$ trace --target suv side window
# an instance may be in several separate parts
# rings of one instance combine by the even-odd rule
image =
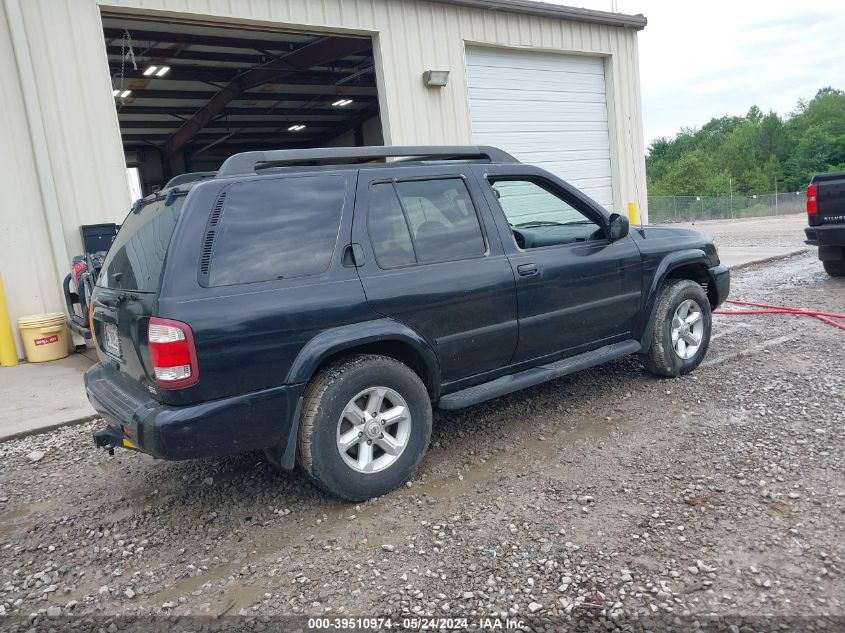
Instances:
[[[405,181],[394,183],[378,183],[371,186],[369,195],[368,230],[378,264],[384,270],[413,264],[457,260],[483,256],[487,249],[476,210],[464,181],[458,177],[440,179]]]
[[[537,182],[523,179],[490,179],[490,184],[506,217],[518,246],[524,249],[601,239],[605,239],[604,229],[586,214]]]
[[[214,243],[209,273],[209,286],[222,286],[308,276],[322,273],[327,269],[336,245],[345,195],[346,181],[342,176],[321,175],[266,179],[237,183],[227,188],[226,198]]]

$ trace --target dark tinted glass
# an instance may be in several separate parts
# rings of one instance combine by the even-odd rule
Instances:
[[[164,259],[184,200],[183,196],[176,199],[167,207],[164,200],[159,200],[146,205],[137,213],[130,213],[122,225],[108,253],[97,281],[98,286],[153,294],[159,289]]]
[[[368,229],[371,241],[378,265],[384,269],[402,267],[416,262],[411,239],[399,200],[391,183],[373,185],[369,192]]]
[[[470,258],[483,255],[486,249],[478,218],[467,188],[462,179],[453,178],[436,180],[399,182],[397,187],[408,215],[418,262],[422,263]]]
[[[345,179],[340,176],[302,176],[238,183],[229,188],[214,245],[209,276],[210,286],[220,286],[306,276],[322,273],[328,268],[336,243],[345,194]]]

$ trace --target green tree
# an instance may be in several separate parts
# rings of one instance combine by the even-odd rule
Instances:
[[[744,117],[727,115],[712,119],[700,128],[683,127],[673,139],[658,138],[649,147],[646,162],[649,191],[653,195],[722,195],[732,187],[735,194],[761,194],[773,192],[777,178],[779,190],[798,190],[804,187],[814,173],[845,169],[845,92],[831,87],[822,88],[811,100],[800,99],[791,113],[783,117],[771,111],[764,115],[760,107],[752,106]]]

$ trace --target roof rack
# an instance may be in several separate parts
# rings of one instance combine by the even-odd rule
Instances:
[[[252,174],[261,169],[290,165],[303,165],[319,162],[325,164],[343,164],[353,161],[372,160],[390,157],[400,157],[421,159],[456,160],[478,159],[495,162],[518,163],[517,159],[500,149],[487,146],[365,146],[363,147],[345,147],[243,152],[229,157],[218,170],[217,177]]]
[[[211,171],[207,171],[205,172],[195,172],[178,175],[169,180],[163,189],[166,189],[180,185],[205,179],[213,178],[217,172]]]

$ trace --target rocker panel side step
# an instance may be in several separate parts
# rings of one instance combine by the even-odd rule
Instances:
[[[625,356],[638,352],[641,348],[640,342],[633,340],[629,340],[612,344],[551,363],[529,369],[455,392],[442,397],[438,404],[439,408],[449,410],[463,408],[545,382]]]

